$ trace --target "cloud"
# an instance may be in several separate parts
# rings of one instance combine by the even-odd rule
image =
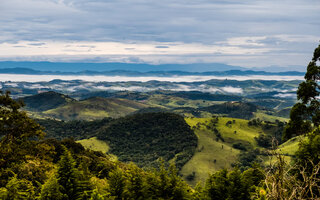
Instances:
[[[159,45],[160,46],[155,46],[155,48],[171,48],[169,46]]]
[[[41,42],[37,42],[39,43],[28,43],[28,45],[35,46],[42,46],[46,44],[47,43]]]
[[[275,97],[286,98],[290,98],[295,99],[296,98],[296,94],[294,93],[280,93],[273,96]]]
[[[238,64],[244,66],[293,65],[306,65],[314,48],[318,43],[320,31],[319,13],[320,5],[313,0],[257,1],[253,0],[235,1],[221,1],[199,0],[194,1],[176,0],[164,0],[160,1],[152,0],[119,0],[115,1],[93,0],[12,0],[0,2],[0,49],[6,49],[8,44],[24,43],[30,48],[12,55],[3,55],[1,59],[6,60],[22,59],[27,60],[50,60],[55,61],[73,59],[78,56],[83,56],[84,51],[91,54],[83,59],[94,59],[94,55],[101,58],[101,45],[108,43],[120,44],[121,47],[126,46],[124,50],[135,52],[136,57],[145,62],[149,62],[154,58],[156,63],[183,62],[222,62],[228,64]],[[43,50],[41,54],[33,55],[28,55],[29,50],[34,51],[35,47],[48,47],[47,49],[55,48],[63,43],[73,46],[52,55]],[[104,60],[112,59],[125,60],[133,55],[128,55],[124,52],[115,56],[108,56],[117,49],[108,48],[107,56],[102,56]],[[145,49],[135,47],[147,44]],[[173,44],[179,44],[175,49]],[[151,52],[147,55],[147,51]]]
[[[226,92],[231,93],[235,93],[239,94],[243,93],[243,92],[242,88],[239,88],[228,86],[224,87],[221,88],[221,89]]]
[[[181,76],[159,77],[153,76],[146,77],[118,76],[108,76],[100,75],[102,76],[79,75],[35,75],[13,74],[0,74],[0,82],[5,82],[9,81],[16,82],[47,82],[58,79],[68,81],[75,80],[79,80],[91,82],[126,82],[133,81],[142,82],[155,81],[178,82],[198,82],[205,81],[213,79],[220,80],[236,80],[240,81],[249,80],[272,80],[283,81],[300,80],[304,80],[304,76],[260,76],[256,75],[252,76],[195,76]],[[233,93],[241,93],[240,88],[228,87],[223,87],[222,90]],[[205,86],[201,86],[200,90],[201,89],[215,90],[215,88],[206,88]],[[177,85],[177,87],[184,87],[186,86]],[[12,83],[6,83],[8,85]]]

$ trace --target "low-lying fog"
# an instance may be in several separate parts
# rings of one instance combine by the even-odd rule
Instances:
[[[261,75],[243,76],[181,76],[159,77],[140,77],[118,76],[97,76],[75,75],[77,76],[71,75],[33,75],[11,74],[0,74],[0,81],[3,82],[9,81],[16,82],[48,82],[57,79],[68,81],[73,80],[81,80],[91,82],[125,82],[132,81],[145,82],[154,80],[157,81],[180,82],[190,82],[205,81],[213,79],[222,80],[228,79],[229,80],[236,80],[240,81],[249,80],[270,80],[285,81],[298,80],[302,80],[305,78],[302,76],[265,76]]]

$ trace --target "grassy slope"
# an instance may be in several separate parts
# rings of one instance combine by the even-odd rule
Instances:
[[[106,153],[108,152],[110,148],[108,144],[105,142],[101,140],[99,140],[95,137],[92,137],[92,138],[80,140],[78,141],[77,142],[81,144],[86,148],[96,151],[100,151],[104,153]]]
[[[283,156],[286,162],[289,163],[291,162],[294,155],[297,150],[298,150],[300,141],[305,139],[305,136],[298,136],[293,138],[278,146],[278,148],[276,152]],[[269,166],[273,164],[277,159],[276,156],[271,156],[267,157],[263,157],[264,165]]]
[[[77,142],[84,146],[87,150],[88,149],[96,151],[100,151],[104,153],[108,153],[108,154],[109,155],[111,160],[116,161],[118,160],[116,155],[110,154],[109,151],[110,148],[108,144],[105,142],[101,140],[97,139],[97,137],[93,137],[88,139],[78,140]]]
[[[198,108],[199,107],[210,106],[221,102],[197,100],[192,100],[179,97],[163,95],[164,94],[154,94],[156,95],[152,95],[148,98],[147,103],[152,106],[161,106],[169,108],[186,107]]]
[[[287,154],[288,155],[293,156],[296,151],[298,150],[299,146],[299,142],[305,138],[304,136],[299,136],[292,138],[284,143],[282,144],[278,147],[279,153],[283,154]]]
[[[276,122],[275,121],[277,120],[285,122],[287,122],[290,120],[287,118],[281,117],[279,116],[269,115],[264,112],[260,111],[256,112],[254,115],[255,117],[253,118],[258,118],[264,121]]]
[[[203,181],[207,178],[208,174],[220,169],[225,168],[230,168],[231,161],[236,160],[238,153],[239,155],[239,150],[237,150],[228,145],[221,142],[215,142],[215,136],[211,133],[207,131],[196,131],[196,135],[198,136],[198,147],[194,155],[189,162],[184,165],[180,173],[182,174],[185,179],[187,175],[193,174],[191,173],[195,171],[195,179],[192,181],[188,181],[191,185],[195,185],[198,181]]]
[[[58,118],[66,120],[70,120],[74,119],[81,120],[89,120],[98,119],[106,117],[111,117],[115,118],[127,115],[139,109],[148,107],[147,105],[137,102],[125,99],[105,98],[95,97],[97,98],[92,98],[82,101],[72,102],[64,106],[44,112],[47,115]]]
[[[232,140],[249,142],[252,146],[256,147],[256,142],[253,138],[259,136],[259,132],[263,132],[261,128],[259,127],[252,126],[248,126],[248,120],[231,118],[223,117],[225,118],[219,118],[218,127],[218,129],[226,140],[226,142],[232,142]],[[228,126],[226,126],[227,121],[231,121],[235,120],[235,122]]]
[[[198,145],[197,150],[195,154],[189,162],[181,169],[181,174],[185,177],[195,171],[195,179],[192,181],[188,181],[189,184],[194,185],[199,181],[202,180],[202,181],[206,179],[209,173],[224,168],[230,168],[232,163],[235,162],[240,151],[232,147],[232,144],[238,142],[242,142],[251,144],[252,146],[256,146],[256,141],[255,143],[254,137],[258,136],[262,129],[258,127],[249,127],[247,120],[223,117],[218,120],[217,128],[226,142],[216,141],[216,136],[209,130],[203,125],[200,129],[196,129],[195,132],[198,137]],[[191,127],[196,126],[197,123],[208,124],[211,118],[185,118],[186,121]],[[232,121],[235,120],[235,123],[227,127],[225,124],[229,121]],[[238,131],[235,135],[234,131]]]
[[[207,179],[208,173],[221,169],[231,167],[231,164],[237,160],[237,156],[240,152],[239,150],[232,148],[232,144],[237,142],[248,143],[253,147],[257,147],[257,144],[254,138],[255,137],[264,132],[261,127],[248,126],[248,120],[239,119],[223,117],[218,120],[217,128],[226,142],[219,141],[218,143],[215,139],[216,138],[212,131],[203,126],[201,126],[200,130],[196,129],[195,132],[198,137],[198,145],[196,153],[192,158],[182,169],[181,174],[185,177],[195,171],[196,175],[194,181],[188,181],[189,184],[194,185],[199,181]],[[279,153],[284,155],[285,159],[289,162],[296,151],[297,151],[299,142],[301,141],[302,137],[295,137],[279,146]],[[197,123],[208,124],[211,118],[186,118],[187,123],[192,127],[197,125]],[[264,164],[268,165],[275,161],[275,157],[264,157]],[[226,122],[235,120],[235,122],[228,126],[226,126]],[[235,135],[234,131],[238,131]],[[224,147],[222,150],[222,144]],[[216,163],[213,161],[216,160]]]

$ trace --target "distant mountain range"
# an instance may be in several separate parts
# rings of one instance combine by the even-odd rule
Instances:
[[[293,71],[281,72],[267,72],[263,71],[243,70],[236,70],[218,71],[198,72],[176,71],[153,71],[143,72],[123,70],[101,71],[90,71],[88,70],[76,72],[54,71],[48,71],[36,70],[28,68],[0,68],[0,74],[17,74],[40,75],[98,75],[121,76],[140,76],[138,77],[145,76],[176,76],[174,75],[187,76],[195,75],[200,76],[226,76],[230,75],[234,76],[237,75],[241,76],[250,75],[268,75],[291,76],[302,76],[305,74],[302,72]]]
[[[217,72],[234,70],[245,71],[249,70],[258,71],[274,72],[297,71],[303,71],[303,68],[295,66],[290,68],[286,67],[279,67],[275,66],[260,68],[247,68],[218,63],[205,63],[183,64],[165,64],[153,65],[149,64],[129,63],[74,63],[52,62],[22,62],[6,61],[2,61],[0,64],[0,69],[8,69],[12,68],[27,69],[45,72],[54,72],[58,73],[69,72],[84,72],[88,73],[93,71],[94,72],[119,71],[142,72],[163,72],[174,71],[198,73],[205,72]],[[24,70],[29,73],[32,71]]]

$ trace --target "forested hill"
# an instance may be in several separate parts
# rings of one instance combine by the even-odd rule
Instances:
[[[107,141],[111,148],[111,153],[112,153],[118,156],[119,160],[127,162],[132,161],[141,166],[152,166],[161,156],[165,161],[174,160],[178,168],[181,168],[192,156],[197,146],[197,137],[185,121],[184,118],[178,115],[170,113],[144,113],[142,114],[137,114],[116,120],[98,134],[98,138],[102,140]]]
[[[76,101],[76,100],[66,95],[51,91],[47,92],[46,92],[35,95],[25,97],[20,99],[21,100],[26,104],[26,108],[29,109],[37,111],[43,111],[53,109],[63,105],[66,105],[67,103]]]
[[[139,113],[116,119],[106,118],[101,120],[87,121],[72,121],[66,122],[48,119],[44,120],[37,120],[44,128],[48,138],[62,139],[68,137],[72,137],[78,140],[94,137],[104,141],[109,145],[110,149],[109,153],[116,155],[120,161],[128,162],[131,161],[142,167],[154,167],[161,157],[165,162],[174,161],[177,167],[180,168],[192,157],[197,146],[197,137],[186,122],[182,116],[176,114],[160,112],[161,113]]]
[[[26,109],[30,114],[36,118],[52,118],[56,119],[69,121],[70,120],[90,120],[101,119],[107,117],[111,117],[115,118],[127,115],[136,111],[140,109],[150,107],[143,103],[138,102],[126,99],[112,98],[92,97],[78,101],[66,95],[56,92],[50,91],[31,96],[20,98],[26,105]]]
[[[224,114],[230,117],[240,118],[245,119],[250,119],[253,117],[253,113],[256,112],[258,107],[255,105],[249,103],[239,102],[226,102],[226,103],[214,105],[208,107],[204,107],[200,109],[200,110],[209,112],[213,114]]]

